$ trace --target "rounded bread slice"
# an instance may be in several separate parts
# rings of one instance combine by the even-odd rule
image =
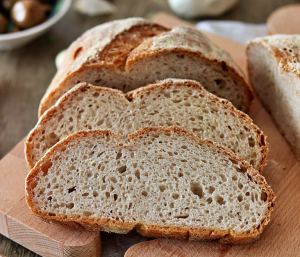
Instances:
[[[35,127],[30,133],[25,144],[25,155],[29,167],[33,168],[37,161],[41,159],[47,150],[63,138],[76,131],[92,129],[110,129],[114,132],[120,134],[125,141],[129,134],[141,128],[149,126],[167,126],[176,125],[194,132],[198,137],[210,139],[227,147],[247,160],[256,169],[261,172],[266,163],[268,151],[268,143],[267,138],[248,116],[234,108],[227,100],[221,99],[209,93],[196,81],[176,79],[166,79],[125,94],[120,91],[101,87],[95,87],[86,83],[79,84],[67,93],[52,107],[42,116]]]
[[[267,224],[274,209],[275,196],[263,177],[239,156],[227,149],[208,140],[203,140],[188,131],[174,126],[168,128],[162,127],[154,127],[144,128],[129,135],[127,145],[120,136],[108,130],[94,130],[77,132],[62,140],[48,151],[26,177],[26,200],[32,212],[43,219],[55,224],[96,231],[103,231],[119,233],[127,233],[134,229],[143,235],[153,237],[172,237],[181,239],[200,240],[220,239],[222,243],[238,244],[251,242],[258,239]]]
[[[140,18],[129,18],[129,19],[113,21],[95,27],[87,31],[68,48],[65,60],[57,72],[41,102],[39,112],[39,117],[48,109],[66,92],[79,82],[87,82],[97,86],[101,86],[118,89],[127,92],[158,80],[169,78],[193,79],[200,82],[209,91],[232,102],[235,107],[245,112],[249,110],[253,97],[252,90],[246,81],[243,73],[234,62],[228,53],[219,48],[198,30],[187,27],[176,27],[170,30],[159,25]]]

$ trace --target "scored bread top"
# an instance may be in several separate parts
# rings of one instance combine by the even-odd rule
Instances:
[[[61,139],[76,131],[92,129],[109,129],[121,135],[125,141],[128,135],[134,131],[147,126],[165,126],[178,125],[191,131],[201,138],[206,138],[226,146],[234,152],[242,156],[261,173],[266,162],[268,151],[268,143],[267,138],[263,133],[252,121],[247,115],[235,109],[232,104],[209,93],[196,81],[176,79],[167,79],[135,90],[126,94],[120,91],[106,88],[95,87],[86,83],[79,84],[67,93],[51,108],[41,117],[35,128],[31,131],[25,144],[25,154],[29,167],[33,168],[37,161],[41,159],[46,151]]]
[[[245,77],[240,67],[236,65],[232,58],[228,53],[217,46],[209,39],[203,34],[193,28],[184,26],[178,26],[165,33],[161,33],[159,37],[155,37],[147,39],[131,52],[128,58],[127,62],[127,66],[130,66],[133,61],[137,59],[143,58],[143,52],[147,51],[147,55],[156,54],[163,51],[172,51],[175,49],[179,49],[184,50],[188,52],[200,54],[209,60],[213,61],[224,62],[224,64],[236,71],[239,75],[245,79]]]
[[[26,180],[26,200],[33,213],[44,219],[54,223],[72,227],[121,233],[127,233],[135,228],[145,236],[185,238],[196,240],[220,239],[225,243],[247,243],[257,239],[268,223],[275,204],[275,196],[263,177],[239,156],[227,149],[208,140],[203,140],[186,130],[175,126],[167,128],[161,127],[144,128],[129,135],[127,145],[120,136],[107,130],[94,130],[77,132],[64,139],[50,149],[31,171]]]
[[[69,47],[64,63],[58,70],[41,102],[39,116],[48,109],[66,92],[79,82],[88,82],[94,85],[115,88],[126,92],[157,80],[172,77],[187,79],[195,79],[201,83],[210,91],[229,100],[239,109],[245,112],[249,110],[253,97],[253,93],[242,72],[227,53],[217,47],[204,35],[196,29],[185,27],[175,28],[171,30],[164,27],[139,18],[132,18],[111,22],[98,26],[86,32]]]
[[[248,45],[254,43],[261,44],[272,53],[276,60],[280,68],[284,71],[289,72],[293,72],[300,77],[300,35],[288,35],[279,34],[275,35],[257,38],[249,42]]]

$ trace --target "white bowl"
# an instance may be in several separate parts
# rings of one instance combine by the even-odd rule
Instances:
[[[27,29],[23,31],[13,33],[1,34],[0,37],[0,51],[10,50],[15,49],[21,47],[25,45],[45,32],[53,25],[63,17],[68,10],[72,1],[73,0],[57,0],[58,4],[60,5],[58,10],[53,16],[49,18],[44,22],[40,24],[29,29]]]

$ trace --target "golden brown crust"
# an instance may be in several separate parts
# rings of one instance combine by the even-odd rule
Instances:
[[[234,76],[236,80],[241,82],[243,92],[247,95],[243,111],[248,112],[252,103],[253,97],[253,93],[242,72],[226,52],[218,48],[202,34],[193,29],[195,35],[201,39],[201,43],[197,50],[190,49],[183,47],[170,47],[167,49],[152,49],[153,38],[159,38],[160,33],[169,31],[169,29],[145,20],[133,19],[128,22],[128,20],[124,20],[119,23],[115,21],[93,29],[85,33],[70,46],[67,52],[66,60],[55,76],[50,85],[40,104],[39,111],[39,117],[55,103],[57,99],[72,87],[75,83],[84,82],[77,79],[83,72],[97,73],[97,70],[103,69],[107,69],[119,75],[125,74],[131,65],[137,62],[142,58],[153,58],[170,53],[178,53],[182,55],[189,55],[204,59],[210,62],[214,65],[220,66]],[[95,42],[95,36],[100,42],[101,36],[104,38],[103,43]],[[187,38],[187,42],[196,43],[191,38]],[[122,28],[122,22],[127,24]],[[190,33],[188,31],[186,35],[188,37]],[[119,25],[121,29],[116,29]],[[209,53],[213,57],[208,57]]]
[[[34,195],[33,190],[35,177],[43,167],[49,165],[50,156],[57,151],[64,151],[67,145],[72,143],[77,138],[93,136],[98,137],[113,137],[117,145],[124,145],[120,136],[108,130],[100,130],[80,131],[69,136],[61,141],[49,150],[46,154],[35,166],[27,176],[25,185],[26,193],[26,200],[29,207],[33,213],[43,219],[49,219],[53,223],[80,229],[84,228],[93,231],[103,231],[121,233],[127,233],[135,228],[141,233],[146,236],[183,238],[188,238],[191,240],[205,240],[220,239],[220,242],[233,244],[248,243],[258,239],[264,228],[269,222],[271,214],[274,210],[275,204],[275,197],[273,192],[267,184],[265,179],[250,165],[241,157],[235,154],[230,150],[211,141],[199,138],[194,134],[186,130],[176,126],[166,128],[164,127],[149,127],[141,129],[128,136],[129,145],[133,143],[153,131],[160,133],[175,133],[189,138],[200,144],[205,144],[217,150],[220,154],[224,154],[230,156],[230,160],[234,163],[240,163],[241,172],[246,172],[249,179],[262,186],[266,194],[268,205],[267,211],[264,215],[265,218],[262,220],[258,227],[244,233],[237,233],[233,231],[210,230],[198,228],[189,228],[182,226],[158,226],[147,224],[129,223],[104,219],[97,219],[85,217],[81,217],[61,215],[52,216],[44,213],[40,210],[36,208],[33,202]]]
[[[127,105],[135,99],[143,98],[143,96],[148,94],[157,90],[173,87],[185,87],[192,88],[199,91],[200,96],[209,98],[212,102],[218,102],[222,104],[223,108],[229,110],[232,115],[237,117],[242,120],[255,132],[260,145],[261,153],[261,159],[259,167],[256,167],[259,172],[262,173],[263,169],[267,162],[267,160],[269,145],[267,136],[254,124],[249,116],[235,108],[229,101],[220,98],[206,91],[198,82],[190,80],[185,80],[168,79],[160,81],[132,91],[125,94],[119,90],[101,87],[96,87],[86,83],[81,83],[65,94],[60,98],[56,105],[50,108],[40,119],[37,125],[30,133],[25,143],[25,156],[29,168],[33,168],[34,164],[32,159],[33,139],[38,129],[54,116],[58,108],[63,108],[64,102],[68,101],[87,89],[100,93],[104,92],[111,95],[115,98],[118,98],[120,105]]]
[[[156,35],[164,31],[170,30],[158,24],[154,24],[146,20],[137,18],[124,19],[126,20],[108,22],[108,23],[92,28],[86,32],[80,37],[69,47],[63,64],[56,74],[41,101],[39,109],[39,116],[40,116],[55,103],[58,98],[71,88],[64,89],[64,86],[68,81],[84,70],[103,67],[114,70],[123,69],[124,63],[129,52],[143,40]],[[130,39],[129,43],[123,41]],[[53,99],[56,99],[53,104]],[[115,56],[117,52],[118,57]]]

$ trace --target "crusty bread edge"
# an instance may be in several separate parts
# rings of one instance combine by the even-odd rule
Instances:
[[[297,160],[300,162],[300,154],[289,139],[287,137],[285,133],[282,128],[273,115],[273,114],[269,106],[266,105],[264,101],[260,97],[256,91],[254,87],[252,87],[255,94],[265,109],[270,115],[274,123],[283,137],[284,137],[290,148],[294,154]],[[247,70],[250,84],[252,84],[251,77],[252,79],[249,62],[249,50],[250,46],[255,44],[259,44],[265,47],[275,59],[278,64],[278,60],[276,57],[276,53],[268,48],[266,45],[261,42],[253,41],[249,41],[246,47],[247,66]],[[296,74],[299,78],[300,76],[300,75]]]
[[[149,127],[143,128],[129,135],[128,138],[129,144],[134,141],[153,131],[160,133],[167,133],[169,132],[190,137],[200,144],[206,144],[217,149],[221,153],[231,156],[231,161],[239,163],[241,168],[242,172],[246,172],[249,179],[254,181],[262,186],[267,194],[268,208],[260,224],[257,229],[241,233],[236,233],[232,231],[211,230],[201,229],[190,229],[185,227],[159,226],[116,221],[110,221],[106,219],[92,220],[85,218],[71,217],[67,218],[62,215],[52,216],[43,214],[40,210],[36,209],[32,201],[33,193],[30,184],[34,179],[42,165],[46,164],[49,157],[55,152],[65,148],[65,146],[75,138],[92,134],[99,137],[105,137],[110,136],[115,138],[119,145],[124,144],[120,135],[114,133],[109,130],[100,130],[80,131],[72,134],[52,147],[45,155],[35,166],[28,175],[25,182],[25,196],[27,204],[33,213],[44,220],[49,220],[50,223],[57,224],[65,227],[95,231],[102,231],[120,233],[127,233],[135,228],[140,233],[145,236],[162,237],[168,237],[195,240],[207,240],[220,239],[220,243],[237,244],[249,243],[258,239],[263,231],[265,226],[269,223],[271,214],[274,210],[275,204],[275,196],[272,190],[268,185],[264,177],[260,175],[257,171],[240,156],[234,153],[228,149],[209,140],[199,138],[194,134],[186,130],[176,126],[172,126],[167,128],[163,127]]]
[[[212,65],[218,65],[232,73],[236,78],[240,80],[247,95],[249,100],[245,107],[245,113],[249,113],[254,98],[254,94],[252,89],[241,70],[240,70],[238,66],[236,67],[233,59],[231,64],[229,60],[219,60],[215,58],[210,58],[206,56],[206,55],[199,51],[195,52],[195,51],[175,47],[171,49],[164,49],[156,50],[146,54],[144,53],[140,55],[135,55],[133,59],[129,62],[132,63],[139,59],[143,58],[145,55],[148,58],[152,58],[159,55],[166,53],[170,53],[187,54],[193,56],[197,56],[203,59],[212,63]],[[64,84],[73,77],[77,76],[82,71],[87,69],[102,68],[104,67],[110,69],[115,70],[112,65],[100,64],[102,65],[96,64],[87,66],[83,63],[76,71],[72,71],[72,73],[57,85],[50,90],[48,89],[46,93],[41,100],[39,108],[38,116],[40,117],[44,112],[50,108],[49,103],[51,99],[57,92],[61,91]],[[74,47],[78,41],[76,40],[70,47]],[[214,44],[211,40],[210,40],[204,35],[205,39]],[[152,42],[153,38],[149,40],[148,39],[147,44]],[[150,24],[157,25],[159,24],[148,22]],[[224,52],[226,51],[220,48]],[[82,37],[87,34],[85,33]],[[126,64],[127,67],[127,61]]]
[[[262,158],[259,167],[256,169],[262,174],[263,169],[267,162],[267,160],[269,145],[267,136],[255,125],[250,117],[244,113],[236,109],[228,100],[220,98],[208,92],[204,88],[199,82],[191,80],[175,79],[165,79],[134,90],[129,92],[125,94],[120,90],[102,87],[97,87],[90,84],[84,82],[78,84],[71,89],[66,93],[58,100],[56,104],[46,111],[40,118],[38,122],[35,127],[30,132],[25,143],[25,158],[30,169],[34,168],[34,164],[30,157],[33,147],[31,142],[36,132],[36,128],[41,125],[45,123],[50,117],[54,115],[57,109],[63,106],[64,102],[77,95],[79,91],[85,90],[88,88],[100,93],[102,92],[109,93],[115,96],[120,98],[120,100],[128,103],[141,95],[146,94],[157,89],[168,88],[172,86],[181,87],[190,87],[199,91],[200,96],[207,96],[210,100],[221,103],[225,109],[228,109],[232,115],[237,116],[242,119],[255,131],[256,131],[257,137],[261,137],[259,141],[263,144],[259,146],[263,149],[261,149]]]

